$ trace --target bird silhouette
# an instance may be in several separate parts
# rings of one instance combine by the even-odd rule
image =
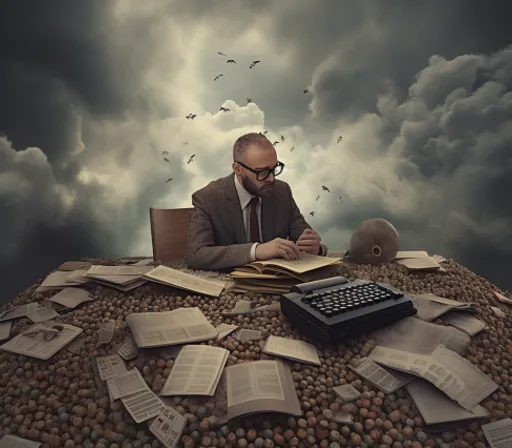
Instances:
[[[223,56],[227,56],[225,54],[221,52],[217,52],[217,54]]]
[[[216,75],[214,79],[214,81],[218,80],[220,77],[224,76],[222,73],[217,75]]]
[[[250,64],[249,68],[252,69],[255,65],[259,63],[261,61],[254,61]]]
[[[194,114],[191,113],[189,114],[184,118],[191,119],[193,119],[198,115]]]
[[[229,108],[221,107],[220,107],[219,111],[228,112],[231,110]]]
[[[316,200],[317,202],[320,198],[320,195],[317,195]]]
[[[246,102],[247,100],[247,104],[251,103],[254,101],[252,99],[248,98],[247,98]]]
[[[315,212],[313,211],[309,213],[313,218],[315,213]]]
[[[163,160],[167,162],[171,162],[170,161],[169,159],[164,157]]]
[[[322,189],[325,191],[330,192],[330,191],[326,186],[322,186]]]
[[[187,163],[188,164],[190,164],[193,160],[195,156],[195,154],[192,154],[189,159]]]
[[[167,150],[163,150],[165,151],[162,151],[162,155],[169,155],[169,152]]]
[[[266,130],[264,130],[263,134],[267,134],[269,132]]]
[[[303,94],[305,94],[309,93],[309,90],[308,89],[304,89],[303,92]]]
[[[342,136],[339,136],[337,142],[338,144],[341,140],[342,142]]]
[[[232,59],[230,59],[225,62],[227,63],[235,63],[236,65],[236,61]]]
[[[173,179],[174,178],[170,178],[165,181],[166,183],[172,181]]]
[[[292,152],[293,152],[295,148],[294,147],[293,145],[290,150]]]
[[[188,145],[189,143],[188,142],[184,142],[183,145],[184,146]]]
[[[342,201],[342,197],[340,196],[338,196],[338,198],[341,202]]]
[[[280,137],[282,142],[284,142],[285,138],[285,137],[281,135]]]
[[[273,145],[275,145],[279,144],[279,141],[275,141],[274,140]]]

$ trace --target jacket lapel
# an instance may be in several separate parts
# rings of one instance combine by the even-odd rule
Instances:
[[[223,179],[224,207],[225,207],[224,214],[226,222],[226,226],[233,226],[235,233],[237,244],[241,244],[246,243],[246,236],[243,221],[243,216],[238,196],[234,182],[234,173],[229,175]]]

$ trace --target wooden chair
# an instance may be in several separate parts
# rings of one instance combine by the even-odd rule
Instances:
[[[166,262],[184,258],[187,246],[189,226],[192,218],[193,207],[189,208],[165,209],[150,208],[150,222],[153,252],[153,257],[154,261]]]

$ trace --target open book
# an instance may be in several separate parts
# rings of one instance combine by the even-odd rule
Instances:
[[[270,274],[278,272],[285,273],[291,272],[297,274],[303,274],[310,271],[328,266],[336,265],[341,263],[341,259],[322,256],[319,256],[303,252],[298,260],[272,259],[264,261],[258,261],[245,265],[244,267],[258,273],[263,274],[270,273]]]
[[[193,395],[205,395],[213,396],[216,389],[229,355],[229,351],[222,348],[205,345],[185,345],[181,350],[175,361],[173,368],[162,389],[160,396]]]

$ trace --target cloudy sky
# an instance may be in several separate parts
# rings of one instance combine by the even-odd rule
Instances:
[[[4,0],[0,2],[0,276],[4,303],[65,261],[90,256],[151,255],[148,207],[190,207],[192,192],[231,171],[231,144],[243,133],[267,129],[272,140],[286,139],[277,145],[278,157],[287,165],[281,178],[290,183],[299,207],[330,249],[347,249],[351,233],[364,218],[388,218],[400,232],[402,249],[421,249],[451,257],[505,289],[512,289],[512,78],[512,39],[507,22],[512,13],[504,1],[445,1],[237,0]],[[161,151],[169,151],[169,163],[163,160]],[[190,113],[198,114],[194,121],[183,118]],[[193,163],[186,164],[191,153],[197,154]],[[321,184],[330,187],[331,194],[321,191]],[[230,109],[228,113],[218,111],[221,105]],[[262,61],[249,70],[252,60]]]

